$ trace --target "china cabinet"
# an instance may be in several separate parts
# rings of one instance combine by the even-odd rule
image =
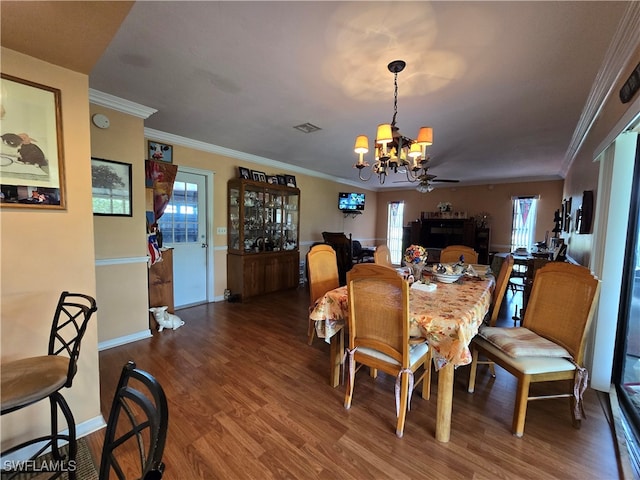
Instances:
[[[296,188],[244,179],[233,179],[228,182],[228,232],[227,287],[233,295],[238,294],[242,300],[258,295],[284,289],[297,287],[299,282],[299,214],[300,190]]]

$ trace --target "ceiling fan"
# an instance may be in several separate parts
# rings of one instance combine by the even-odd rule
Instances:
[[[417,177],[417,182],[418,184],[416,188],[420,193],[425,193],[431,192],[434,188],[433,183],[437,182],[444,183],[458,183],[460,180],[450,179],[438,179],[436,175],[428,174],[429,173],[425,170],[426,171]],[[399,180],[392,183],[414,183],[408,180]]]
[[[436,175],[426,173],[422,173],[417,179],[421,183],[433,182],[450,183],[457,183],[460,181],[456,179],[437,179]],[[397,180],[392,183],[414,183],[408,180]]]

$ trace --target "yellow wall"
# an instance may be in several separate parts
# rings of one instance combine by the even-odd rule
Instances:
[[[2,362],[24,357],[46,354],[52,318],[59,295],[64,290],[96,296],[91,190],[88,77],[3,48],[1,52],[1,72],[62,90],[61,102],[67,208],[63,210],[18,209],[2,207],[0,211],[1,295],[1,313],[0,317]],[[97,340],[97,323],[101,313],[98,301],[98,311],[90,323],[83,341],[77,374],[70,392],[64,393],[78,424],[100,416]],[[46,432],[49,421],[48,402],[42,403],[1,417],[2,448]]]
[[[536,241],[544,240],[547,230],[552,237],[554,211],[560,207],[562,199],[563,180],[552,181],[469,186],[439,186],[431,192],[422,194],[415,189],[378,193],[377,236],[382,239],[386,238],[387,204],[393,201],[405,201],[404,225],[421,218],[422,211],[436,212],[439,202],[451,202],[453,211],[466,211],[468,217],[477,216],[481,211],[490,213],[489,224],[491,231],[491,250],[500,251],[509,251],[512,217],[511,197],[517,196],[540,195],[535,236]]]
[[[110,120],[110,127],[102,130],[91,123],[91,156],[103,159],[132,164],[132,217],[100,216],[94,217],[96,267],[98,300],[102,306],[100,320],[98,324],[98,342],[107,342],[123,337],[138,335],[149,332],[148,294],[147,284],[145,194],[145,157],[144,128],[143,119],[92,104],[90,108],[91,115],[98,113],[105,114]]]

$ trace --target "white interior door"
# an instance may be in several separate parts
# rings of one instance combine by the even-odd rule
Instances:
[[[209,242],[207,224],[207,175],[179,170],[174,183],[172,198],[159,222],[159,227],[163,235],[163,245],[167,247],[173,247],[173,269],[174,301],[176,308],[208,302],[208,272],[209,266],[208,257]]]

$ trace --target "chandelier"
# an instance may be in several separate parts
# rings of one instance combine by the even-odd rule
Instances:
[[[370,166],[364,159],[364,154],[369,153],[369,141],[367,135],[357,135],[354,150],[360,157],[354,165],[358,170],[360,180],[367,181],[372,177],[373,173],[377,174],[380,184],[384,184],[387,176],[390,172],[397,173],[405,173],[409,182],[420,182],[418,190],[431,191],[432,187],[427,174],[427,166],[429,159],[425,149],[433,143],[433,131],[431,127],[420,127],[416,141],[401,134],[396,124],[397,110],[398,87],[397,78],[399,73],[405,69],[406,62],[402,60],[395,60],[388,64],[389,71],[394,74],[394,112],[391,123],[378,125],[374,148],[375,161],[368,176],[363,177],[363,170]]]

